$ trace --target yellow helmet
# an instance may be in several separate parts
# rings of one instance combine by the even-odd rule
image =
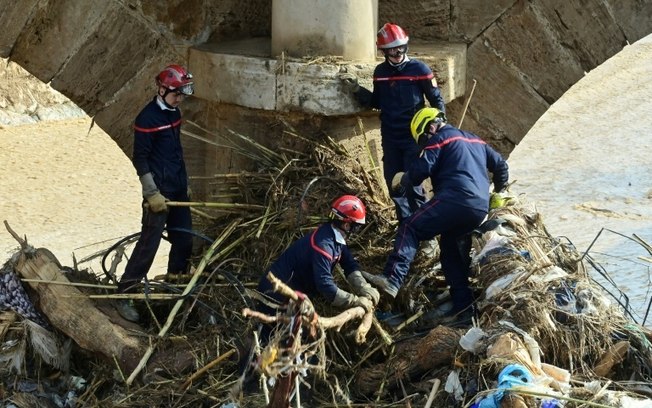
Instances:
[[[419,143],[422,135],[428,130],[430,123],[434,121],[438,123],[446,122],[446,117],[444,113],[435,108],[429,107],[419,109],[413,117],[410,125],[411,133],[415,141]]]

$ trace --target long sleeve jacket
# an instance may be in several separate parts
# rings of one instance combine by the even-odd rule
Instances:
[[[289,285],[292,289],[300,291],[308,295],[321,294],[327,301],[332,302],[338,289],[333,276],[334,267],[339,263],[347,276],[352,272],[359,269],[358,264],[350,252],[346,244],[338,240],[331,224],[325,223],[315,230],[294,242],[290,247],[286,249],[270,268],[277,278]],[[259,291],[270,295],[271,285],[264,276],[259,283]]]
[[[132,161],[139,177],[147,173],[151,172],[158,188],[164,196],[175,196],[186,193],[188,185],[188,179],[180,137],[181,114],[178,108],[173,110],[161,109],[155,98],[143,108],[135,120],[133,154]]]
[[[393,66],[386,61],[376,66],[373,76],[373,92],[362,88],[355,94],[356,98],[363,106],[380,110],[381,131],[384,138],[401,137],[409,137],[410,123],[415,113],[425,106],[426,98],[431,106],[445,113],[445,105],[440,90],[436,85],[433,72],[423,61],[411,59],[399,67]]]
[[[401,184],[405,187],[419,184],[430,176],[434,191],[434,199],[452,202],[471,208],[488,211],[489,205],[490,183],[488,175],[488,171],[493,174],[492,179],[495,191],[499,191],[506,186],[509,177],[507,162],[498,153],[475,134],[463,131],[447,124],[439,129],[429,140],[418,159],[414,161],[401,180]]]

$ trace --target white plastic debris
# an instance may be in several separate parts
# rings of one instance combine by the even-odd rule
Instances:
[[[445,386],[445,391],[454,396],[457,401],[462,401],[462,396],[463,398],[464,391],[459,379],[459,374],[458,369],[450,372],[447,378]]]
[[[481,344],[481,340],[487,335],[481,328],[477,327],[471,327],[460,339],[459,344],[464,350],[469,351],[475,354],[478,352]]]
[[[489,285],[485,291],[486,299],[491,299],[501,293],[516,279],[524,275],[525,271],[521,266],[509,274],[503,276],[497,279]]]

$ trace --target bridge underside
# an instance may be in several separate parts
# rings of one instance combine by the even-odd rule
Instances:
[[[453,123],[458,123],[467,98],[475,83],[473,95],[464,118],[464,128],[476,132],[507,156],[536,121],[560,96],[589,71],[631,43],[652,32],[652,2],[644,0],[540,0],[528,1],[506,0],[435,0],[415,2],[396,0],[378,0],[378,22],[392,21],[408,29],[413,43],[461,44],[465,54],[464,82],[454,93],[441,68],[433,64],[447,93],[449,117]],[[177,62],[192,65],[193,52],[234,41],[271,36],[272,0],[236,1],[170,0],[161,8],[159,2],[115,0],[102,2],[81,2],[74,0],[0,0],[1,15],[0,56],[15,62],[69,98],[92,117],[116,142],[126,154],[131,155],[132,119],[153,93],[153,77],[166,63]],[[377,121],[375,113],[349,111],[328,120],[300,106],[262,112],[250,106],[201,96],[185,104],[186,117],[217,133],[231,129],[261,140],[269,140],[279,116],[293,124],[306,136],[329,134],[344,140],[356,133],[357,115],[361,116],[366,129],[376,133]],[[213,157],[202,143],[192,141],[185,147],[195,174],[212,174],[234,164],[231,157]],[[196,78],[236,93],[252,83],[221,80],[222,71],[208,73],[202,68],[204,78]]]

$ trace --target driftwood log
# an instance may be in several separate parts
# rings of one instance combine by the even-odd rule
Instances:
[[[455,329],[440,325],[432,330],[424,337],[398,344],[391,360],[365,369],[361,369],[355,379],[356,389],[361,393],[368,396],[381,389],[381,385],[385,383],[384,389],[393,389],[399,387],[401,381],[408,381],[432,369],[449,364],[453,361],[461,337],[465,331],[461,329]]]
[[[25,278],[45,281],[49,283],[28,282],[30,286],[38,295],[39,301],[38,308],[48,319],[51,324],[66,335],[74,340],[81,348],[101,354],[108,361],[116,360],[124,372],[131,372],[135,367],[146,346],[141,337],[130,335],[126,329],[112,321],[110,317],[98,310],[94,303],[74,286],[57,285],[49,282],[70,282],[61,271],[56,260],[52,259],[50,251],[42,249],[36,249],[30,251],[22,250],[15,269],[18,274]]]
[[[43,248],[35,249],[17,235],[5,222],[7,229],[22,246],[14,267],[17,274],[24,278],[31,279],[28,283],[38,297],[37,307],[48,319],[53,326],[76,342],[81,348],[99,354],[108,361],[116,361],[125,374],[134,369],[146,347],[146,337],[137,336],[132,334],[106,314],[100,311],[93,302],[74,286],[55,283],[71,283],[61,271],[60,263],[49,250]],[[129,323],[120,318],[116,311],[114,320],[122,320],[127,327]],[[32,280],[42,280],[43,284]]]

